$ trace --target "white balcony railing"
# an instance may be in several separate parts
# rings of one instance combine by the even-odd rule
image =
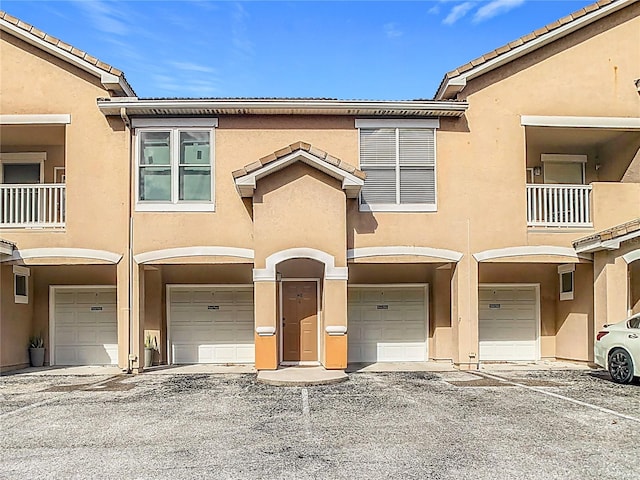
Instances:
[[[21,228],[64,227],[66,212],[66,189],[64,184],[0,184],[0,228]]]
[[[592,189],[591,185],[530,184],[526,184],[527,200],[527,226],[562,227],[592,227],[590,202]]]

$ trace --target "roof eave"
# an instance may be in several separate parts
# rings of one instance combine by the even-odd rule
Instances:
[[[15,248],[15,246],[13,243],[0,239],[0,255],[12,255]]]
[[[453,74],[456,70],[445,75],[434,97],[435,101],[453,98],[458,93],[463,90],[468,81],[487,73],[571,33],[629,5],[637,0],[622,0],[604,6],[540,36],[482,63],[467,71],[457,75]]]
[[[640,238],[640,218],[593,235],[573,242],[573,246],[577,253],[590,253],[607,250],[611,251],[619,249],[622,243],[635,239]]]
[[[135,98],[116,98],[109,99],[98,99],[98,106],[104,115],[120,115],[123,108],[129,116],[148,114],[148,109],[161,109],[171,115],[184,115],[198,109],[207,110],[215,110],[222,114],[326,114],[349,115],[396,115],[400,116],[415,115],[446,116],[461,117],[468,107],[468,102],[452,101],[363,101],[341,100],[292,100],[288,99],[278,100],[213,99],[209,100],[190,99],[147,100]]]

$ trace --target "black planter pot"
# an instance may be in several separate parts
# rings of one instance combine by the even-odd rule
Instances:
[[[29,348],[29,352],[30,362],[31,366],[36,367],[42,367],[44,364],[45,348]]]

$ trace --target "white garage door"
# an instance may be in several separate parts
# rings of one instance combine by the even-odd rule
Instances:
[[[487,361],[516,361],[535,360],[539,359],[537,316],[538,307],[537,302],[536,288],[531,286],[511,287],[480,287],[479,292],[479,359]]]
[[[348,289],[348,362],[357,362],[425,361],[427,357],[427,307],[426,288],[422,286],[415,287],[399,286],[397,287],[354,287]]]
[[[117,365],[118,359],[116,289],[108,286],[108,288],[75,289],[59,288],[54,289],[54,336],[52,340],[54,350],[53,361],[55,365]]]
[[[230,363],[253,363],[255,358],[254,349],[254,328],[253,291],[252,287],[236,287],[170,287],[169,301],[170,305],[170,334],[172,361],[175,364],[213,363],[219,364]]]

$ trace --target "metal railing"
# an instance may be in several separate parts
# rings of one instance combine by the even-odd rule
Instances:
[[[591,185],[532,184],[526,184],[527,204],[527,226],[557,227],[592,227],[590,202],[592,189]]]
[[[0,184],[0,228],[25,228],[64,227],[66,214],[66,184]]]

